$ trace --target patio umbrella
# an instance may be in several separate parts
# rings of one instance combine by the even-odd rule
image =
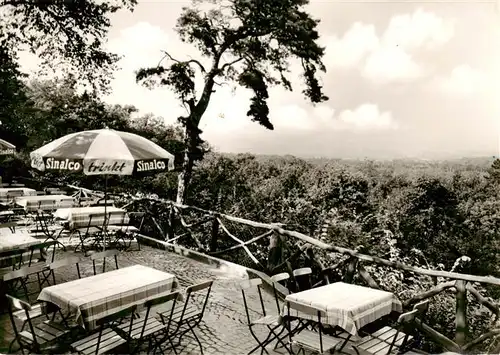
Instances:
[[[70,134],[55,140],[30,153],[31,166],[41,171],[82,172],[86,175],[105,175],[105,202],[107,197],[107,175],[132,175],[137,173],[156,172],[162,172],[174,169],[174,156],[150,140],[135,134],[104,128],[106,129],[84,131]],[[106,240],[106,223],[104,233],[104,249]],[[106,214],[106,202],[105,204],[105,216]]]
[[[12,144],[2,139],[0,139],[0,155],[7,155],[14,154],[16,149],[15,145]]]

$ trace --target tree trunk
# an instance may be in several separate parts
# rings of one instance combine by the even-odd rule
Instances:
[[[183,169],[178,176],[178,186],[176,199],[176,203],[180,204],[184,203],[186,192],[186,188],[189,183],[191,179],[192,167],[193,163],[189,153],[187,149],[184,153]]]
[[[194,163],[194,156],[199,148],[197,143],[201,142],[199,137],[201,132],[198,127],[200,120],[191,115],[187,118],[187,122],[185,128],[185,145],[182,171],[178,174],[178,186],[176,199],[176,203],[180,204],[184,204],[187,188],[191,180]]]

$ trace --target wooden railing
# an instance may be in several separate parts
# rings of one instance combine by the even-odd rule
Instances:
[[[285,229],[284,225],[277,223],[262,223],[192,206],[180,205],[170,201],[144,198],[134,199],[123,207],[130,210],[146,212],[147,219],[143,225],[145,233],[170,243],[186,245],[206,254],[226,258],[241,264],[249,260],[251,266],[271,274],[278,272],[282,269],[288,269],[301,258],[315,265],[320,271],[320,282],[329,283],[332,271],[340,271],[343,282],[360,282],[374,288],[382,288],[370,273],[370,268],[376,267],[389,268],[420,277],[427,277],[431,280],[429,289],[417,291],[403,301],[403,306],[410,307],[421,300],[434,298],[440,295],[455,295],[455,333],[453,339],[443,334],[424,322],[419,325],[420,329],[434,342],[449,351],[465,353],[475,351],[498,353],[500,349],[500,304],[484,295],[483,287],[500,286],[499,278],[428,269],[404,264],[363,253],[361,248],[356,250],[331,245],[301,233]],[[467,313],[471,302],[475,302],[488,310],[491,314],[489,330],[470,340]],[[325,266],[324,260],[329,258],[318,258],[316,253],[334,253],[339,257],[333,266]],[[233,229],[243,226],[262,230],[254,236],[246,230],[231,231],[231,225]],[[242,250],[248,258],[246,261],[240,258]],[[285,258],[275,257],[277,255],[289,255]],[[238,259],[234,260],[234,253],[238,253]]]

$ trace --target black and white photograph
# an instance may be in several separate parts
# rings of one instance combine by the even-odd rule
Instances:
[[[356,355],[462,355],[483,354],[500,355],[500,0],[0,0],[0,354],[303,355],[321,354]]]

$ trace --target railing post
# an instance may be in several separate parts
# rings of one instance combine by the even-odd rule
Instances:
[[[168,228],[167,239],[170,240],[174,238],[175,236],[175,213],[173,204],[171,204],[169,209],[168,224]]]
[[[455,284],[456,291],[456,328],[455,341],[458,345],[462,346],[466,343],[467,327],[467,297],[466,282],[462,280],[457,280]]]
[[[211,237],[210,244],[209,249],[210,247],[210,252],[216,252],[217,250],[218,239],[219,233],[219,222],[216,216],[213,216],[213,218],[211,230]]]
[[[355,257],[350,257],[349,264],[348,262],[346,273],[344,277],[344,282],[348,283],[352,283],[353,281],[357,266],[358,262],[358,259]]]
[[[278,232],[274,231],[272,235],[270,236],[269,241],[269,247],[267,261],[267,269],[270,271],[274,270],[277,266],[281,264],[283,259],[283,244],[282,246],[283,241],[280,234]]]

